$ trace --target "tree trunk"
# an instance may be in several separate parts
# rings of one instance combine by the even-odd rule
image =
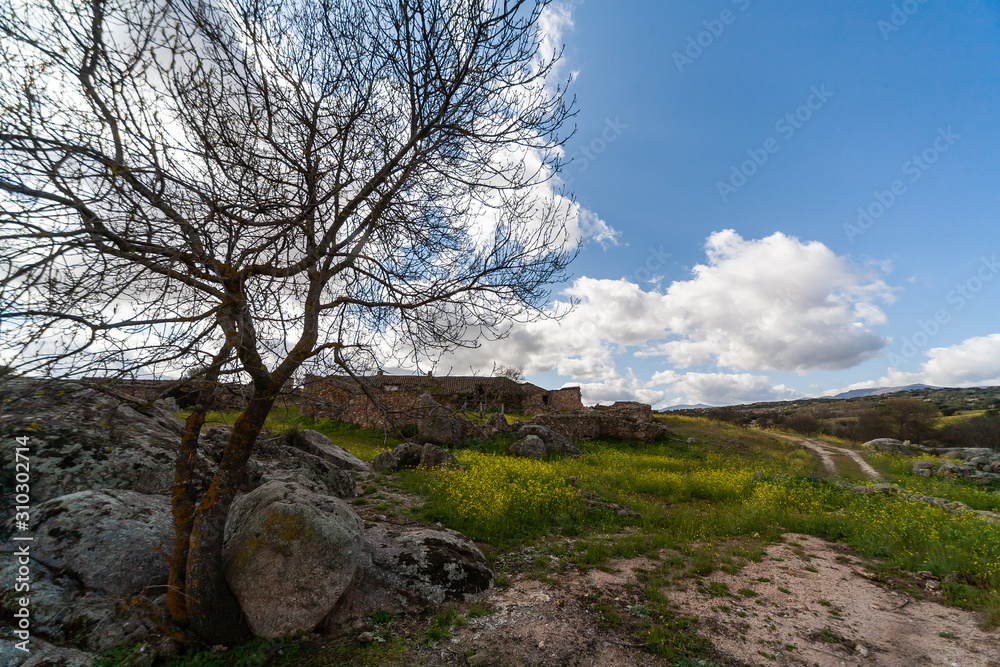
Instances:
[[[218,473],[194,512],[187,558],[186,580],[187,610],[189,626],[208,643],[230,645],[249,639],[250,634],[238,602],[226,584],[222,560],[222,552],[225,524],[234,498],[245,473],[246,465],[257,437],[275,400],[275,396],[261,396],[255,395],[234,424],[220,464]]]
[[[185,584],[189,545],[197,498],[192,483],[197,457],[198,442],[207,411],[207,406],[204,400],[200,399],[186,421],[175,466],[175,474],[171,497],[172,511],[175,536],[168,581],[167,605],[168,611],[175,622],[182,623],[186,622],[188,617]]]

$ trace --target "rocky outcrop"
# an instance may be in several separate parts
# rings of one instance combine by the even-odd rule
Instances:
[[[400,612],[418,610],[452,601],[470,601],[493,587],[494,573],[488,562],[476,545],[457,532],[419,527],[398,530],[394,527],[388,528],[381,524],[369,524],[365,531],[366,550],[363,563],[353,584],[344,594],[340,603],[323,624],[327,627],[335,627],[351,620],[362,620],[376,611]]]
[[[524,438],[527,436],[535,436],[542,440],[545,445],[546,450],[546,454],[561,456],[571,456],[576,457],[581,455],[581,450],[575,446],[569,438],[547,427],[538,424],[530,423],[520,426],[514,433],[515,437]]]
[[[430,469],[445,466],[443,467],[461,468],[461,466],[452,454],[447,449],[431,444],[408,443],[402,443],[392,450],[383,452],[376,456],[372,463],[374,469],[383,472],[392,472],[404,469],[411,469],[415,468]]]
[[[165,586],[173,537],[169,495],[182,424],[162,409],[120,405],[104,396],[70,385],[0,382],[0,452],[10,457],[15,436],[29,438],[33,494],[31,582],[32,634],[61,645],[45,652],[39,639],[33,657],[89,659],[85,652],[103,652],[121,642],[139,645],[136,664],[148,664],[175,651],[174,643],[157,622],[165,613]],[[416,528],[385,534],[366,546],[361,520],[339,497],[354,496],[355,475],[364,475],[367,466],[313,431],[257,441],[226,529],[225,555],[228,581],[256,633],[269,637],[311,629],[337,607],[344,591],[377,581],[400,608],[424,608],[491,584],[493,573],[474,545],[451,531],[432,531],[420,537]],[[208,428],[202,433],[195,486],[203,489],[216,471],[230,433],[228,428]],[[408,466],[458,466],[450,451],[431,444],[409,444],[390,457]],[[0,618],[12,618],[20,596],[10,587],[0,587]],[[20,564],[13,559],[0,563],[0,581],[13,581]],[[0,484],[6,490],[14,467],[8,457],[0,474]],[[8,653],[0,652],[0,664],[7,664]],[[14,500],[4,493],[0,503]]]
[[[508,446],[506,454],[510,456],[541,460],[546,456],[547,449],[545,444],[539,436],[529,434],[520,439]]]
[[[906,456],[913,456],[909,441],[902,441],[890,438],[879,438],[863,443],[862,448],[884,453],[894,453]]]
[[[124,596],[141,593],[150,586],[166,585],[168,569],[167,559],[172,545],[173,532],[169,497],[117,490],[81,491],[42,503],[35,512],[33,557],[48,568],[70,573],[86,588],[116,596]]]
[[[90,651],[105,651],[120,642],[141,642],[158,648],[149,654],[170,655],[173,650],[172,641],[145,612],[146,607],[132,605],[130,601],[142,599],[145,605],[156,606],[162,600],[167,577],[167,562],[173,534],[168,497],[119,490],[80,491],[47,501],[37,508],[32,526],[31,597],[32,631],[53,641],[72,644]],[[12,587],[6,587],[0,593],[0,611],[5,617],[17,608],[17,596]],[[0,571],[0,579],[13,582],[18,564],[11,559],[11,564]]]
[[[484,424],[482,429],[483,437],[489,438],[499,433],[506,433],[511,431],[511,427],[508,423],[506,418],[503,414],[497,413],[492,413],[487,419]]]
[[[296,484],[287,482],[269,482],[237,500],[227,521],[224,554],[226,580],[238,600],[252,630],[257,637],[274,638],[312,631],[330,612],[352,581],[361,559],[363,532],[361,519],[342,500],[316,494]]]
[[[455,447],[474,437],[481,437],[482,431],[462,415],[439,404],[429,394],[424,394],[419,397],[418,410],[418,417],[416,421],[417,437],[420,442],[429,443],[450,447]]]
[[[991,450],[966,450],[969,456],[968,460],[958,463],[947,461],[943,462],[926,460],[913,460],[912,470],[914,474],[926,477],[937,476],[965,480],[983,484],[987,484],[1000,479],[1000,454]],[[978,454],[981,451],[989,452],[989,455]]]
[[[650,422],[642,421],[608,411],[591,410],[559,415],[540,415],[533,418],[530,423],[543,426],[565,436],[575,443],[585,440],[600,438],[623,440],[637,440],[643,442],[652,442],[668,434],[669,430],[663,425],[654,421]]]
[[[345,450],[336,446],[324,435],[314,430],[307,429],[303,430],[291,430],[284,438],[288,445],[312,455],[317,456],[342,469],[350,471],[365,471],[370,469],[369,464],[356,457]]]
[[[0,384],[0,484],[7,487],[7,477],[13,473],[13,437],[28,437],[31,459],[32,501],[37,504],[73,492],[97,489],[127,489],[146,494],[168,494],[173,484],[173,466],[183,424],[167,412],[157,407],[139,408],[70,384],[9,379]],[[206,485],[208,462],[202,456],[199,483]],[[11,497],[6,493],[0,500],[0,509],[7,517]],[[4,537],[10,528],[6,520],[0,528],[0,537]]]

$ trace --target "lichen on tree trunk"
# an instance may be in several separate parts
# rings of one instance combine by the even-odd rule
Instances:
[[[276,397],[255,395],[234,424],[216,476],[197,506],[192,517],[185,572],[185,594],[187,621],[193,631],[207,641],[229,645],[250,638],[250,632],[241,612],[239,604],[226,584],[222,558],[222,550],[226,520],[245,473],[247,463],[258,436]]]

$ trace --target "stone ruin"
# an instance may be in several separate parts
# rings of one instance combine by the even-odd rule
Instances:
[[[312,419],[329,418],[367,428],[382,428],[413,424],[425,416],[427,405],[422,396],[428,396],[443,409],[453,412],[476,411],[537,415],[583,410],[581,391],[578,386],[549,391],[530,383],[519,383],[503,377],[449,376],[404,376],[382,375],[353,378],[342,376],[323,377],[307,374],[302,390],[300,413]]]

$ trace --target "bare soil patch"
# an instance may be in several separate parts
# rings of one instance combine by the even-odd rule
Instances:
[[[763,561],[749,565],[733,576],[719,571],[705,578],[705,586],[668,591],[670,599],[684,613],[696,616],[717,648],[726,655],[756,664],[791,665],[908,667],[938,665],[968,667],[1000,667],[1000,639],[995,632],[980,631],[974,614],[937,603],[931,590],[923,601],[875,580],[862,563],[848,548],[806,535],[787,534],[787,543],[771,545]],[[726,585],[731,596],[713,597],[707,590],[712,582]],[[916,577],[914,583],[925,583]]]

